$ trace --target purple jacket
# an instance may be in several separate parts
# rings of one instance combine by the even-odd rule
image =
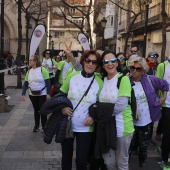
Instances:
[[[150,115],[151,115],[152,122],[155,122],[159,120],[161,116],[161,104],[157,101],[155,92],[156,91],[160,90],[163,91],[168,91],[169,89],[169,87],[167,81],[156,77],[153,75],[149,75],[149,76],[150,79],[155,90],[155,91],[153,89],[148,81],[147,77],[148,75],[146,74],[144,74],[141,79],[141,81],[140,81],[142,85],[147,98],[150,111]],[[130,77],[130,80],[133,87],[134,83],[132,79],[132,77]]]

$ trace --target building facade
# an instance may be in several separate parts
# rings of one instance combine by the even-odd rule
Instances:
[[[68,46],[72,41],[72,46],[71,50],[74,51],[82,51],[82,47],[81,46],[77,39],[78,34],[82,31],[79,28],[85,27],[83,29],[86,33],[86,21],[82,26],[82,18],[83,16],[81,11],[85,11],[86,9],[86,3],[88,7],[88,4],[86,0],[68,0],[64,2],[66,3],[60,2],[56,2],[54,1],[51,6],[51,9],[48,20],[49,19],[48,23],[49,23],[48,27],[48,31],[50,35],[51,39],[49,41],[48,39],[48,44],[49,48],[55,51],[58,53],[63,50],[66,49],[65,42]]]
[[[162,42],[162,18],[161,14],[162,8],[161,10],[162,0],[149,0],[144,3],[140,4],[138,0],[134,0],[124,1],[118,0],[113,3],[110,1],[104,1],[96,0],[95,3],[106,3],[101,6],[100,10],[96,11],[94,17],[98,23],[93,23],[96,25],[94,31],[98,38],[96,48],[98,49],[102,49],[101,46],[102,36],[100,36],[100,31],[101,27],[99,27],[101,20],[102,22],[102,16],[106,18],[107,22],[106,26],[104,29],[104,40],[106,43],[103,49],[109,48],[117,52],[124,52],[125,47],[125,43],[126,45],[126,53],[129,54],[131,45],[135,44],[139,46],[140,53],[143,57],[147,57],[147,54],[152,50],[156,50],[161,56]],[[166,0],[166,8],[167,18],[166,22],[167,26],[167,30],[169,30],[170,18],[169,20],[170,14],[170,1]],[[167,31],[166,34],[167,39],[166,42],[167,47],[166,50],[166,56],[170,56],[170,48],[168,48],[170,41],[170,31]],[[145,56],[143,56],[144,46],[144,41],[146,35],[146,45]],[[127,35],[129,37],[127,44],[126,43]],[[147,27],[145,22],[147,17],[147,25]],[[148,4],[148,12],[146,8]]]
[[[5,1],[4,16],[4,23],[0,23],[0,25],[3,24],[4,26],[4,51],[11,52],[12,56],[13,55],[15,59],[17,55],[18,45],[18,12],[18,8],[15,1],[10,1],[10,3],[7,1]],[[21,54],[25,60],[26,52],[26,25],[27,27],[26,19],[26,15],[23,11],[22,13],[22,39],[23,37],[22,44],[22,49]],[[39,54],[40,56],[45,48],[46,50],[46,42],[47,36],[45,35],[42,40],[39,46]],[[36,25],[34,21],[30,19],[28,34],[29,41],[31,36],[31,35],[35,26]],[[45,18],[43,22],[46,26],[46,20]],[[1,29],[1,25],[0,27]]]

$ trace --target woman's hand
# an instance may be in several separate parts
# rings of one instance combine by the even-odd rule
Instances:
[[[163,97],[161,98],[157,101],[161,104],[163,104],[166,99],[166,98]]]
[[[94,121],[92,117],[90,117],[90,116],[86,118],[84,122],[84,126],[88,126],[92,125]]]
[[[65,115],[72,117],[73,117],[73,113],[71,108],[70,107],[66,107],[62,109],[62,113]]]
[[[22,96],[22,101],[25,101],[25,95]]]
[[[134,119],[135,123],[136,122],[140,120],[140,115],[137,109],[136,111],[136,115]]]

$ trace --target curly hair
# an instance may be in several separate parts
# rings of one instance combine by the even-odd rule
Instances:
[[[37,55],[33,55],[30,57],[33,57],[35,62],[36,62],[36,67],[40,67],[41,65],[40,57]]]
[[[80,62],[80,63],[84,68],[84,60],[89,57],[90,54],[95,55],[98,63],[96,69],[100,67],[101,65],[101,59],[100,55],[97,51],[93,50],[86,50],[81,57]]]
[[[42,54],[44,58],[45,56],[45,54],[47,51],[50,52],[50,58],[54,57],[53,56],[52,53],[50,49],[46,49]]]
[[[148,65],[147,64],[146,59],[139,56],[137,57],[131,56],[128,61],[128,68],[129,70],[130,66],[134,66],[135,63],[138,63],[142,66],[144,73],[147,73],[149,69]]]

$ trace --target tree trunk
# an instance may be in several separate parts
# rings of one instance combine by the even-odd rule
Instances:
[[[129,39],[132,26],[134,23],[139,14],[135,14],[137,15],[134,15],[134,17],[128,28],[125,39],[125,45],[124,50],[124,54],[126,54],[127,50],[128,41]]]
[[[17,88],[22,88],[21,72],[21,57],[22,41],[22,31],[21,16],[22,0],[18,0],[18,47],[17,54],[18,60],[17,75]]]
[[[162,42],[161,57],[161,61],[162,63],[165,59],[166,45],[166,24],[167,14],[165,10],[165,0],[162,0],[162,10],[161,14],[162,18]]]
[[[144,34],[143,48],[143,56],[141,56],[145,58],[146,56],[146,48],[147,38],[147,34],[148,30],[147,32],[148,18],[149,4],[146,4],[145,7],[145,11],[146,9],[145,14],[145,21]]]

